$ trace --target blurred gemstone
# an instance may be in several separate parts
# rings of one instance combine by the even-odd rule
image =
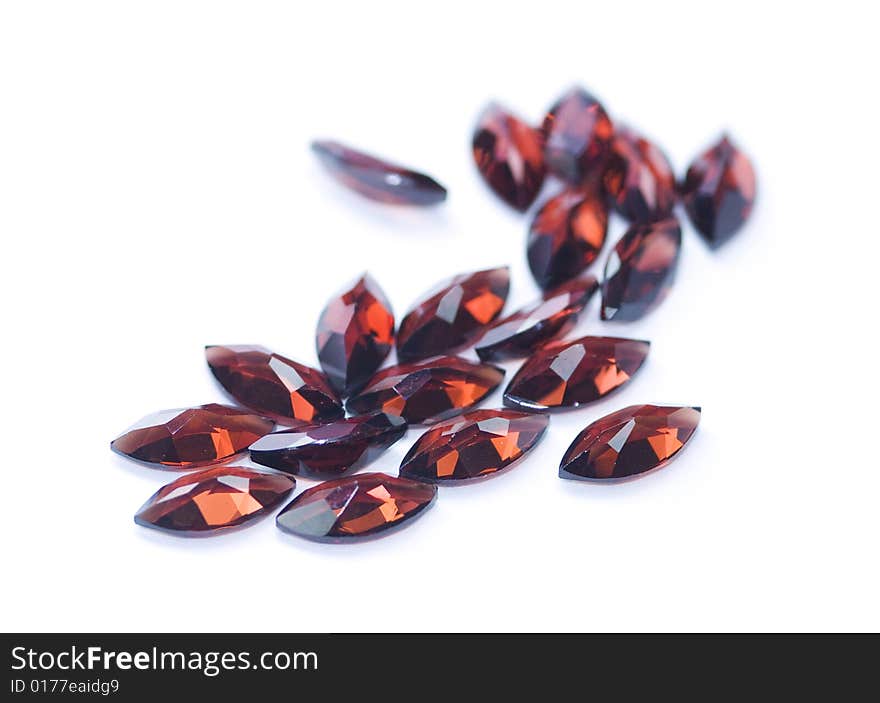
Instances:
[[[676,198],[674,173],[666,157],[661,150],[645,138],[629,129],[618,127],[615,133],[607,166],[603,178],[603,184],[617,211],[624,217],[633,222],[648,222],[665,218],[671,214]]]
[[[611,121],[603,107],[595,97],[581,87],[574,87],[562,96],[546,115],[543,125],[545,161],[548,171],[575,185],[599,178],[607,160],[614,131]]]

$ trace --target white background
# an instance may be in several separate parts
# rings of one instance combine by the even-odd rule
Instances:
[[[4,442],[0,621],[7,630],[869,630],[878,628],[877,296],[877,189],[876,24],[863,3],[801,4],[676,2],[400,3],[155,2],[4,2],[0,8],[0,233],[3,249],[2,427]],[[270,519],[233,535],[199,541],[175,539],[133,525],[134,510],[173,475],[133,465],[110,453],[107,443],[139,417],[158,409],[225,400],[202,361],[205,343],[259,343],[314,364],[314,324],[327,298],[364,268],[374,273],[400,316],[423,290],[447,275],[508,262],[513,280],[508,311],[537,296],[523,257],[527,219],[505,208],[480,182],[468,149],[473,120],[486,100],[497,97],[532,121],[572,82],[582,82],[601,97],[610,111],[659,141],[679,171],[725,127],[753,158],[759,176],[759,200],[749,225],[723,249],[712,254],[687,226],[678,282],[662,309],[628,326],[599,323],[595,300],[576,332],[630,335],[653,340],[650,361],[624,392],[586,409],[553,417],[549,436],[520,467],[471,488],[444,489],[434,510],[395,536],[362,545],[320,546],[280,533]],[[628,403],[651,402],[702,404],[703,424],[686,452],[667,469],[637,482],[609,487],[560,481],[557,461],[576,433],[589,422]],[[430,172],[451,190],[445,206],[421,212],[374,205],[344,191],[321,171],[307,147],[315,137],[333,137]],[[413,430],[373,467],[392,472],[419,430]],[[609,241],[623,231],[615,219]]]

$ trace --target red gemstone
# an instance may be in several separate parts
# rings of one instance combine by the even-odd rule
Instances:
[[[599,178],[607,160],[614,131],[612,123],[604,108],[592,94],[576,86],[562,96],[546,115],[543,126],[545,145],[545,161],[549,171],[573,184],[577,185]]]
[[[395,320],[389,303],[382,290],[369,274],[365,274],[328,302],[319,319],[316,338],[317,351],[321,366],[333,387],[344,395],[348,395],[361,386],[373,375],[387,356],[393,346]]]
[[[390,204],[427,206],[442,202],[446,199],[447,193],[445,188],[429,176],[355,150],[334,141],[322,140],[313,142],[311,146],[313,151],[332,175],[342,184],[370,199]]]
[[[514,464],[541,440],[549,423],[548,416],[499,409],[495,410],[478,410],[438,425],[424,433],[406,455],[400,467],[400,476],[430,482],[456,483],[472,481],[490,476]]]
[[[635,224],[626,232],[611,252],[606,263],[604,279],[602,285],[602,299],[601,316],[602,320],[632,321],[640,318],[659,304],[666,296],[673,282],[678,262],[681,245],[681,230],[678,222],[674,217],[649,224]]]
[[[524,211],[533,203],[543,183],[545,170],[540,131],[531,127],[498,105],[492,103],[481,113],[472,141],[474,159],[483,178],[496,194],[517,210]]]
[[[667,217],[672,211],[676,198],[674,173],[666,157],[661,150],[648,140],[629,129],[618,127],[615,133],[607,166],[603,178],[603,184],[617,211],[624,217],[634,222],[649,222]]]
[[[476,344],[475,351],[483,361],[519,358],[529,355],[546,343],[564,335],[574,327],[580,314],[598,287],[595,277],[588,275],[568,282],[544,294],[540,300],[521,309],[493,325]]]
[[[460,414],[480,401],[495,389],[503,381],[504,371],[491,365],[474,363],[455,356],[443,356],[416,363],[398,365],[381,370],[359,394],[348,399],[347,406],[350,412],[357,414],[380,412],[401,416],[411,423],[432,424]]]
[[[469,345],[486,327],[498,317],[505,303],[509,288],[509,268],[503,267],[457,276],[440,284],[422,297],[410,310],[401,322],[397,337],[397,350],[399,361],[411,361],[459,350]]]
[[[365,473],[325,482],[303,492],[279,513],[276,520],[278,527],[284,531],[315,541],[337,543],[361,541],[385,535],[406,525],[428,508],[436,498],[437,488],[433,485],[378,473]]]
[[[521,410],[535,411],[578,406],[596,401],[625,384],[642,365],[649,351],[650,342],[618,338],[586,336],[575,340],[550,343],[525,362],[511,381],[504,393],[504,404]]]
[[[527,242],[527,254],[529,266],[536,281],[543,289],[553,288],[578,275],[596,260],[605,240],[607,231],[607,209],[604,203],[595,193],[581,190],[567,190],[547,201],[537,213],[530,227]]]
[[[327,424],[288,430],[267,435],[250,446],[251,461],[289,473],[311,478],[334,478],[364,467],[373,461],[406,433],[407,425],[403,418],[382,413],[338,420]]]
[[[625,408],[600,419],[583,430],[565,453],[559,469],[559,476],[566,479],[604,481],[617,481],[640,475],[666,465],[684,446],[696,430],[701,415],[699,407],[669,407],[649,405],[637,405]]]
[[[137,461],[157,465],[161,468],[187,470],[225,462],[247,449],[249,445],[273,430],[274,423],[267,419],[237,408],[216,404],[208,404],[192,408],[161,411],[143,418],[111,443],[111,448],[115,451]]]
[[[263,347],[251,345],[206,346],[206,357],[213,374],[228,393],[240,403],[283,424],[295,426],[318,423],[336,419],[344,414],[338,397],[324,374],[312,368],[273,353]]]
[[[706,151],[691,164],[681,189],[684,205],[695,227],[713,248],[722,245],[742,226],[751,213],[756,193],[755,174],[749,158],[736,147],[725,135],[717,144]]]
[[[269,513],[282,502],[294,489],[295,481],[292,477],[243,467],[233,466],[214,468],[186,475],[163,487],[142,506],[134,518],[137,524],[182,536],[209,536],[239,528]]]

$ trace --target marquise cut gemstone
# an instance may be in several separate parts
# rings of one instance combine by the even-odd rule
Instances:
[[[209,404],[191,408],[166,410],[144,417],[110,444],[113,450],[135,460],[171,470],[188,470],[225,462],[247,449],[250,444],[272,431],[274,424],[271,420],[238,408],[217,404]]]
[[[604,279],[602,285],[602,299],[601,316],[603,320],[630,321],[637,320],[662,302],[673,282],[678,262],[681,245],[681,230],[678,222],[674,217],[653,223],[633,225],[613,248],[606,263]]]
[[[312,143],[311,148],[334,178],[347,187],[370,199],[389,204],[426,206],[443,202],[447,196],[447,190],[430,176],[367,154],[330,140],[319,140]]]
[[[503,380],[504,370],[491,365],[474,363],[459,357],[443,356],[416,363],[398,365],[381,370],[365,387],[359,394],[348,399],[347,404],[348,410],[355,414],[383,412],[400,416],[414,424],[432,424],[460,414],[479,402],[496,388]]]
[[[614,129],[608,114],[598,100],[584,89],[576,87],[571,89],[560,98],[547,113],[542,127],[545,143],[545,160],[548,171],[573,184],[577,185],[599,178],[608,156]]]
[[[248,345],[210,346],[206,348],[206,358],[213,374],[225,390],[238,402],[285,425],[299,426],[329,421],[342,417],[344,412],[337,395],[324,374],[319,371],[276,354],[260,346]]]
[[[693,224],[707,242],[713,247],[718,247],[729,239],[744,223],[751,213],[756,193],[755,174],[749,158],[734,145],[725,135],[720,141],[697,158],[688,169],[681,193],[685,208]]]
[[[695,432],[700,419],[700,407],[638,405],[625,408],[600,419],[591,424],[578,435],[563,457],[559,471],[560,478],[599,481],[615,481],[634,477],[664,466],[675,457]]]
[[[484,329],[498,317],[505,303],[509,289],[509,270],[506,266],[467,274],[462,274],[440,284],[423,296],[409,311],[400,324],[397,336],[397,352],[400,361],[411,361],[456,351],[468,346]]]
[[[369,274],[364,274],[342,292],[330,300],[321,315],[317,327],[316,342],[318,357],[322,368],[335,390],[346,396],[361,386],[374,374],[389,353],[393,345],[395,321],[390,304],[382,290]]]
[[[184,536],[209,536],[233,530],[264,516],[282,503],[295,487],[295,480],[288,476],[243,467],[231,466],[213,468],[186,475],[163,487],[142,506],[134,518],[137,524]]]
[[[313,541],[337,543],[362,541],[388,534],[407,525],[431,506],[436,497],[437,488],[433,485],[378,473],[365,473],[324,482],[303,492],[279,513],[276,520],[278,527],[284,531]]]
[[[643,364],[649,351],[650,342],[620,338],[587,336],[570,341],[553,342],[540,350],[523,364],[504,392],[504,404],[509,407],[530,411],[539,411],[578,406],[596,401],[627,383]]]
[[[455,483],[472,481],[490,476],[510,466],[519,460],[541,440],[549,423],[548,416],[499,409],[495,410],[478,410],[433,427],[423,434],[403,459],[400,469],[401,476],[418,480],[439,483]]]
[[[540,300],[519,310],[494,324],[475,345],[475,351],[483,361],[519,358],[527,356],[546,343],[564,335],[574,327],[580,314],[598,287],[595,277],[588,275],[568,282],[544,294]]]
[[[603,178],[604,187],[618,212],[631,222],[648,222],[667,217],[671,213],[676,200],[675,177],[668,160],[661,150],[647,139],[627,128],[618,128],[615,133],[607,166]]]
[[[492,190],[507,203],[519,211],[526,211],[537,196],[543,183],[545,173],[542,141],[540,131],[533,128],[497,104],[491,103],[479,117],[472,141],[473,155],[480,174]]]
[[[402,417],[381,413],[333,421],[327,424],[281,431],[267,435],[250,446],[251,460],[258,464],[274,468],[285,472],[310,478],[335,478],[367,466],[405,434],[408,425]]]
[[[607,230],[607,209],[605,203],[592,191],[566,190],[546,202],[537,213],[530,226],[527,241],[527,256],[530,269],[538,285],[543,289],[553,288],[578,275],[595,261],[605,241]]]

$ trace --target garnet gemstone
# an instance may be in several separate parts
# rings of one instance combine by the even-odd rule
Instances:
[[[316,338],[317,351],[321,366],[333,387],[344,395],[348,395],[366,382],[377,370],[393,346],[395,321],[390,305],[384,293],[369,274],[365,274],[328,302],[319,319]]]
[[[633,477],[666,465],[684,446],[696,430],[701,415],[699,407],[669,407],[649,405],[638,405],[625,408],[600,419],[583,430],[565,453],[558,472],[561,478],[580,480],[613,481]]]
[[[115,451],[137,461],[157,465],[161,468],[187,470],[225,462],[244,450],[259,438],[272,431],[274,423],[267,419],[237,408],[216,404],[209,404],[191,408],[160,411],[143,418],[111,443],[111,448]]]
[[[498,317],[505,303],[509,288],[509,270],[506,266],[457,276],[440,284],[422,297],[410,310],[401,322],[397,337],[397,353],[400,361],[411,361],[459,350],[469,345],[484,328]]]
[[[429,176],[355,150],[335,141],[321,140],[312,142],[311,148],[334,178],[347,187],[370,199],[389,204],[426,206],[443,202],[448,194],[445,188]]]
[[[607,209],[604,202],[593,192],[580,190],[567,190],[545,202],[532,221],[527,240],[527,254],[529,266],[538,285],[544,289],[553,288],[578,275],[595,261],[605,241],[607,230]]]
[[[315,369],[288,359],[259,346],[247,345],[229,346],[206,346],[206,359],[214,375],[226,391],[236,400],[242,404],[274,419],[281,424],[300,426],[333,420],[341,417],[344,413],[338,397],[325,375]]]
[[[681,245],[681,230],[678,222],[674,217],[649,224],[636,224],[626,232],[610,253],[606,264],[602,290],[601,318],[605,320],[632,321],[640,318],[659,304],[666,296],[675,276]]]
[[[718,143],[701,155],[691,164],[681,189],[682,198],[687,212],[695,227],[712,247],[718,247],[730,238],[743,224],[751,213],[756,192],[755,174],[750,161],[725,135]]]
[[[545,142],[545,159],[548,170],[572,184],[578,185],[599,178],[608,156],[614,131],[611,120],[603,107],[593,95],[581,88],[575,87],[562,96],[546,115],[542,128]]]
[[[576,340],[555,342],[549,344],[524,363],[511,381],[504,393],[504,405],[524,410],[534,411],[577,406],[596,401],[628,382],[632,376],[642,365],[649,351],[650,342],[619,338],[586,336]]]
[[[476,344],[475,351],[483,361],[517,358],[527,356],[546,343],[565,334],[573,328],[580,314],[599,286],[594,276],[586,276],[573,280],[545,293],[540,300],[521,309],[493,325]]]
[[[667,217],[672,211],[676,198],[674,174],[668,160],[661,150],[648,140],[627,128],[618,128],[615,133],[607,166],[603,178],[603,184],[617,211],[624,217],[633,222],[649,222]]]
[[[400,476],[431,482],[455,483],[472,481],[490,476],[515,463],[540,441],[549,423],[548,416],[499,409],[495,410],[478,410],[438,425],[424,433],[406,455],[400,467]]]
[[[251,461],[292,474],[322,479],[339,477],[348,471],[355,471],[369,464],[405,434],[407,425],[404,419],[396,416],[379,413],[371,415],[354,417],[316,426],[287,430],[267,435],[250,446]]]
[[[276,520],[278,527],[284,531],[315,541],[337,543],[361,541],[385,535],[406,525],[428,508],[436,498],[437,490],[436,486],[380,473],[365,473],[324,482],[303,492],[279,513]]]
[[[414,424],[432,424],[460,414],[480,401],[497,387],[503,379],[505,371],[494,366],[476,363],[454,356],[443,356],[416,363],[398,365],[381,370],[359,394],[348,399],[347,406],[350,413],[361,414],[380,411],[400,416]]]
[[[243,467],[233,466],[212,468],[186,475],[163,487],[142,506],[134,518],[137,524],[184,536],[208,536],[235,529],[265,515],[279,505],[294,490],[295,480],[287,476]]]
[[[506,202],[519,211],[526,211],[534,201],[543,183],[545,172],[541,133],[496,104],[492,103],[484,111],[479,118],[472,142],[473,155],[480,173],[492,190]]]

